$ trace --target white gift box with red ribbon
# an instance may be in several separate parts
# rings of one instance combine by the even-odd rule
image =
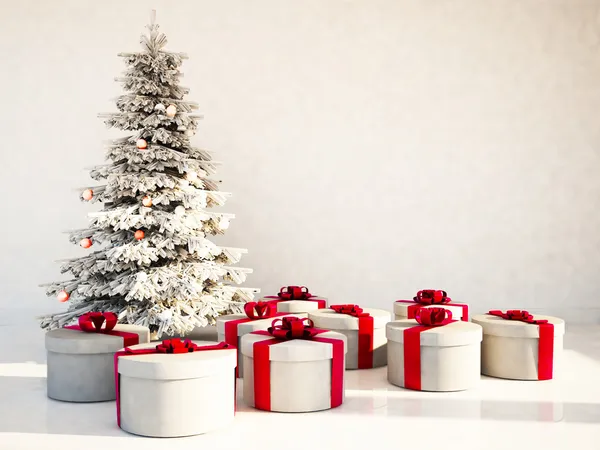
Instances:
[[[267,296],[262,298],[261,301],[270,302],[276,305],[277,312],[294,313],[306,313],[327,307],[327,299],[323,297],[317,296],[310,293],[307,287],[303,286],[289,286],[281,288],[279,293],[275,296]]]
[[[346,369],[366,369],[379,367],[387,365],[387,341],[385,335],[385,326],[391,319],[391,314],[387,311],[369,308],[361,308],[357,305],[333,305],[329,308],[309,312],[309,317],[317,328],[332,330],[342,334],[346,337],[348,349],[346,359]]]
[[[403,319],[387,323],[386,332],[388,343],[388,381],[395,385],[409,389],[427,391],[459,391],[475,387],[480,379],[480,345],[482,338],[482,330],[479,325],[468,322],[451,320],[452,314],[440,307],[420,310],[416,319]]]
[[[394,310],[395,320],[408,319],[414,319],[416,311],[421,308],[425,308],[442,307],[452,312],[453,318],[457,320],[469,321],[469,306],[464,303],[457,303],[452,301],[447,295],[445,291],[437,290],[421,290],[417,294],[412,300],[398,300],[394,302]]]
[[[482,373],[486,375],[501,378],[521,380],[549,380],[555,378],[555,374],[560,371],[560,365],[563,347],[563,338],[565,331],[565,321],[559,318],[541,315],[532,315],[526,311],[516,310],[510,310],[505,313],[498,311],[491,311],[487,314],[473,316],[472,321],[482,326],[483,330],[482,355]]]
[[[346,351],[346,338],[342,334],[325,330],[316,330],[307,319],[297,319],[296,325],[302,324],[299,337],[289,336],[281,340],[279,332],[285,333],[285,324],[295,319],[286,317],[268,331],[258,331],[244,335],[241,340],[241,351],[244,359],[243,394],[245,403],[258,409],[279,412],[309,412],[329,409],[341,405],[344,399],[344,359]],[[309,326],[303,325],[308,322]]]

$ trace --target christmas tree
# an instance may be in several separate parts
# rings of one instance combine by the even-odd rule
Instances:
[[[241,312],[243,303],[252,299],[257,290],[237,287],[252,270],[228,267],[239,261],[245,250],[217,246],[206,237],[221,234],[226,230],[233,215],[206,211],[210,207],[223,205],[229,195],[218,191],[217,182],[208,178],[216,172],[216,164],[208,151],[194,147],[189,143],[201,117],[190,114],[198,105],[183,99],[189,90],[180,85],[180,67],[187,55],[164,50],[167,41],[152,18],[148,34],[141,37],[142,52],[121,54],[128,68],[117,81],[123,82],[125,93],[116,99],[118,112],[101,115],[108,126],[133,133],[108,144],[107,158],[108,164],[92,168],[90,177],[106,184],[81,189],[82,201],[102,202],[103,210],[90,214],[89,228],[69,232],[71,242],[91,250],[87,256],[62,261],[61,272],[71,274],[73,279],[44,285],[48,294],[69,302],[68,311],[43,317],[40,325],[46,329],[61,327],[90,311],[111,311],[117,314],[121,322],[149,326],[159,339],[162,334],[187,334],[195,327],[214,323],[217,315]]]

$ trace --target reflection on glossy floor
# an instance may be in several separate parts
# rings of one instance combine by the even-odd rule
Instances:
[[[305,448],[320,449],[342,448],[349,449],[375,447],[382,449],[417,448],[469,449],[482,450],[525,448],[551,450],[565,450],[576,446],[577,450],[600,449],[600,326],[569,327],[565,339],[564,365],[560,380],[545,382],[519,382],[483,377],[477,390],[442,394],[407,391],[387,384],[385,368],[347,372],[345,402],[339,409],[311,414],[268,414],[245,407],[241,398],[235,423],[222,431],[202,436],[169,440],[144,438],[128,435],[116,427],[114,402],[91,404],[70,404],[49,400],[45,394],[45,356],[42,333],[32,324],[25,326],[0,326],[0,338],[4,345],[0,355],[0,449],[55,448],[68,449],[78,447],[89,449],[123,448],[148,450],[156,448],[225,449]]]

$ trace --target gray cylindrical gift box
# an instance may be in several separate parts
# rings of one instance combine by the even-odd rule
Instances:
[[[52,399],[71,402],[97,402],[115,400],[114,369],[114,353],[123,347],[124,343],[123,337],[103,333],[87,332],[63,328],[46,332],[45,341],[47,353],[47,395]],[[120,325],[115,326],[114,331],[133,333],[138,335],[140,344],[149,342],[150,334],[148,328],[134,325]]]
[[[123,430],[133,434],[151,437],[180,437],[202,434],[227,426],[233,421],[235,412],[235,369],[237,362],[237,352],[235,348],[175,354],[160,353],[118,356],[120,419],[120,425]],[[154,348],[157,343],[152,343],[129,347],[133,350]],[[200,341],[191,341],[200,346],[214,346],[216,342]]]

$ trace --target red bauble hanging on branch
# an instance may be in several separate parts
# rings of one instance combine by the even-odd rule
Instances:
[[[90,201],[93,197],[93,190],[91,189],[87,189],[82,192],[82,198],[87,201]]]
[[[146,149],[148,145],[146,140],[144,139],[138,139],[136,143],[137,148],[141,150]]]
[[[85,238],[80,241],[80,246],[86,249],[91,247],[93,243],[91,239],[89,238]]]
[[[151,207],[152,205],[152,201],[151,197],[148,196],[144,196],[142,200],[142,205],[145,207]]]
[[[62,290],[57,293],[57,299],[59,302],[63,302],[63,303],[68,301],[70,297],[69,293],[64,290]]]
[[[134,234],[134,236],[136,240],[140,240],[144,239],[145,235],[145,232],[142,230],[137,230]]]

